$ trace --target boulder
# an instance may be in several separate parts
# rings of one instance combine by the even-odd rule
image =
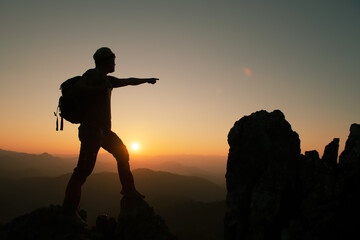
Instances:
[[[266,235],[270,239],[279,239],[281,230],[291,217],[292,212],[290,210],[296,201],[296,182],[294,177],[297,167],[300,154],[300,141],[297,133],[292,130],[290,124],[286,121],[282,112],[278,110],[271,113],[264,111],[257,112],[243,118],[236,122],[234,126],[230,131],[228,137],[228,141],[230,148],[228,157],[226,178],[227,188],[227,199],[228,211],[225,218],[225,239],[264,239]]]

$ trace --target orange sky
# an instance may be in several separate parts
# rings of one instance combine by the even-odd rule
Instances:
[[[161,79],[157,84],[123,88],[114,90],[112,99],[113,129],[128,146],[137,141],[141,147],[137,154],[152,155],[177,154],[228,155],[227,135],[233,124],[243,116],[262,109],[270,111],[280,109],[300,137],[302,151],[317,149],[321,155],[325,146],[335,137],[339,137],[343,149],[351,123],[360,122],[360,113],[357,106],[360,101],[359,89],[360,37],[360,7],[356,2],[323,3],[275,1],[270,4],[266,1],[176,1],[121,1],[77,1],[68,5],[62,2],[54,3],[35,0],[27,2],[9,1],[2,4],[0,15],[2,33],[0,48],[0,149],[37,153],[47,152],[55,154],[78,153],[77,125],[66,124],[63,132],[55,132],[55,119],[53,115],[60,95],[59,86],[65,79],[81,74],[94,66],[92,55],[98,47],[109,46],[117,54],[115,77],[156,77]]]

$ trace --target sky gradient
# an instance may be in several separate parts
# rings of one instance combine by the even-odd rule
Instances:
[[[1,0],[0,17],[1,32],[0,43],[0,149],[37,153],[69,154],[78,152],[77,126],[66,122],[64,132],[56,132],[54,112],[60,95],[59,86],[66,79],[83,73],[94,66],[92,56],[96,49],[105,46],[110,47],[116,54],[116,70],[112,75],[119,77],[156,77],[160,79],[156,85],[131,86],[114,90],[112,94],[112,117],[113,129],[128,146],[135,142],[141,144],[138,154],[151,155],[189,154],[226,156],[228,152],[227,135],[233,124],[243,116],[262,109],[269,111],[280,109],[300,137],[302,152],[315,149],[322,155],[324,146],[339,136],[342,150],[352,123],[360,123],[359,105],[360,101],[360,2],[355,0],[333,1],[291,1],[285,0],[265,1],[217,1],[213,0],[171,1],[49,1]]]

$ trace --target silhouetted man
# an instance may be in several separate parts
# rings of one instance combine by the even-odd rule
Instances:
[[[68,183],[63,204],[64,213],[74,218],[73,220],[79,224],[85,224],[79,217],[77,213],[81,196],[81,189],[87,178],[93,170],[99,149],[102,147],[114,156],[117,162],[118,172],[122,186],[122,194],[129,197],[144,198],[135,188],[134,180],[129,165],[129,155],[126,147],[121,140],[115,133],[111,131],[111,93],[113,88],[149,83],[154,84],[158,79],[154,78],[139,79],[135,78],[120,79],[106,75],[115,71],[115,54],[108,48],[104,47],[97,50],[93,56],[96,67],[85,72],[82,77],[77,86],[78,93],[81,97],[84,106],[83,119],[79,128],[79,138],[81,142],[80,152],[77,166],[74,170],[72,175]]]

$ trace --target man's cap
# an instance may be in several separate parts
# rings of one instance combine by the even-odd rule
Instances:
[[[94,54],[93,57],[95,61],[99,60],[103,60],[108,59],[115,58],[115,54],[112,52],[110,48],[106,47],[101,47],[103,48],[99,48]]]

